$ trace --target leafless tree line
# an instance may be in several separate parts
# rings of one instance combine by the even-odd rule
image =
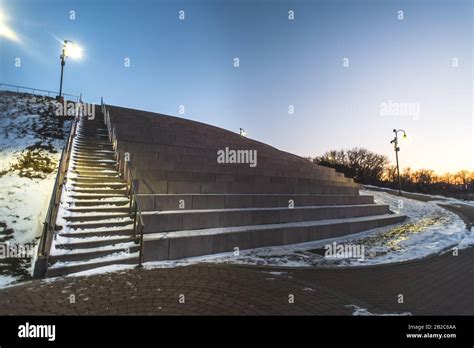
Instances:
[[[363,148],[355,148],[347,150],[333,150],[325,152],[323,155],[308,159],[317,164],[334,168],[338,171],[344,173],[346,177],[352,177],[356,183],[374,185],[394,188],[398,188],[398,182],[396,166],[391,165],[387,156],[375,153]],[[430,194],[438,194],[448,196],[470,199],[474,199],[474,172],[466,170],[462,170],[455,173],[445,173],[441,175],[436,173],[430,169],[422,169],[414,170],[409,167],[402,169],[400,174],[402,185],[402,189],[406,191]]]

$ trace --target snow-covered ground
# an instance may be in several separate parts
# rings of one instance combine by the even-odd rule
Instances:
[[[348,305],[345,307],[354,309],[353,310],[353,316],[410,316],[413,315],[409,312],[395,313],[375,314],[370,312],[366,309],[360,307],[356,305]]]
[[[35,243],[41,232],[42,226],[54,183],[57,164],[70,127],[70,119],[55,116],[53,100],[44,97],[26,94],[22,94],[0,91],[0,243],[8,242],[12,245],[16,244]],[[0,264],[0,284],[6,285],[16,280],[28,277],[31,266],[31,259],[1,259]]]
[[[402,194],[414,195],[422,197],[423,196],[431,200],[431,202],[450,205],[463,205],[474,206],[474,200],[469,200],[459,199],[451,197],[448,197],[440,195],[435,195],[420,193],[410,192],[402,190]],[[397,193],[398,191],[390,188],[373,186],[371,185],[363,185],[366,189],[371,190],[373,189],[379,191],[393,192]]]

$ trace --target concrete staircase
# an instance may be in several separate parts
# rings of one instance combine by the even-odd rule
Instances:
[[[121,177],[116,167],[115,153],[109,138],[108,131],[101,118],[92,120],[82,117],[79,121],[77,132],[73,142],[73,147],[65,187],[61,196],[61,204],[59,212],[57,225],[61,226],[55,237],[49,259],[49,265],[46,275],[48,277],[61,275],[113,264],[134,264],[138,262],[138,238],[134,236],[133,223],[133,216],[130,211],[130,202],[127,184]]]
[[[114,264],[135,264],[144,261],[169,260],[269,246],[292,244],[339,237],[402,222],[405,216],[392,213],[387,205],[374,204],[373,196],[359,196],[359,185],[331,168],[319,166],[302,158],[217,127],[169,116],[115,107],[106,107],[111,114],[91,120],[84,118],[80,119],[67,174],[66,184],[62,192],[57,224],[60,228],[53,241],[46,276],[56,276]],[[217,163],[217,150],[226,148],[254,150],[258,151],[258,165],[252,168],[247,164]],[[141,219],[137,218],[131,207],[131,183]],[[143,236],[139,240],[135,226],[136,221],[143,222]],[[125,166],[125,152],[131,159]]]

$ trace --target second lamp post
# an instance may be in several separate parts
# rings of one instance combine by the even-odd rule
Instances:
[[[395,133],[395,137],[394,138],[390,143],[393,143],[396,156],[397,173],[398,179],[399,193],[400,197],[402,195],[401,190],[401,182],[399,166],[398,153],[400,150],[399,146],[398,145],[398,133],[401,132],[403,133],[403,138],[406,138],[407,136],[405,131],[401,129],[398,130],[394,129],[393,132]]]

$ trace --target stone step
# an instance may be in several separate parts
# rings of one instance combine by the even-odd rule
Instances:
[[[106,206],[102,205],[92,206],[86,206],[70,208],[66,209],[72,213],[93,213],[91,212],[97,213],[116,212],[129,213],[130,211],[129,203],[128,201],[126,205],[120,205]]]
[[[191,182],[207,182],[230,183],[287,183],[303,185],[313,183],[318,183],[331,185],[354,186],[355,184],[352,179],[338,176],[319,176],[313,179],[302,176],[298,176],[294,175],[290,176],[275,176],[263,174],[248,175],[246,174],[229,174],[215,172],[195,171],[182,171],[180,172],[169,170],[171,168],[162,167],[161,169],[141,171],[140,175],[140,179],[148,181],[161,180]]]
[[[73,188],[70,190],[74,193],[94,194],[98,194],[100,195],[104,194],[107,195],[111,194],[118,195],[127,195],[129,191],[125,188],[121,189],[115,188],[105,189],[107,188]]]
[[[333,219],[353,218],[356,217],[382,215],[390,212],[388,205],[364,204],[366,205],[324,206],[316,206],[298,207],[290,209],[286,207],[266,208],[251,208],[203,210],[180,210],[157,212],[143,215],[145,227],[143,232],[147,233],[164,232],[183,230],[228,227],[249,225],[272,224]]]
[[[129,207],[129,201],[130,203],[128,196],[123,196],[121,200],[117,200],[97,199],[75,199],[73,207],[97,207],[101,206],[106,207],[110,206],[117,207],[121,207],[125,206]]]
[[[123,243],[132,242],[139,243],[139,237],[133,237],[125,236],[123,237],[107,238],[90,241],[73,242],[69,242],[64,244],[57,244],[55,248],[62,249],[72,250],[77,249],[89,249],[106,246],[119,244]]]
[[[133,219],[129,218],[119,218],[115,219],[108,219],[98,220],[83,222],[74,222],[66,224],[66,228],[75,230],[82,229],[86,230],[87,229],[95,229],[115,227],[119,227],[128,226],[133,223]]]
[[[204,173],[210,173],[253,176],[258,175],[281,177],[321,178],[331,178],[335,180],[345,181],[352,180],[341,175],[336,175],[334,171],[323,170],[319,168],[333,169],[324,167],[312,168],[307,168],[300,166],[286,166],[267,164],[259,164],[255,167],[251,167],[247,164],[219,164],[216,159],[203,160],[197,156],[187,156],[181,159],[170,155],[164,160],[152,154],[146,157],[136,153],[131,152],[131,157],[135,163],[141,163],[143,175],[147,172],[167,171],[172,173],[176,172],[177,174],[189,172]],[[121,157],[123,157],[123,151],[121,151]]]
[[[110,151],[114,150],[112,144],[108,143],[109,144],[94,144],[86,143],[79,141],[78,142],[74,142],[73,147],[76,150],[90,151],[88,150],[97,151],[101,151],[106,150]]]
[[[83,167],[106,167],[115,168],[116,166],[116,161],[114,160],[102,160],[104,159],[96,160],[91,160],[93,159],[85,160],[72,158],[72,161],[71,161],[74,166]]]
[[[110,145],[111,147],[111,143],[109,139],[101,138],[90,137],[86,137],[76,136],[74,140],[75,145],[76,144],[80,144],[82,143],[88,145]]]
[[[85,127],[82,125],[77,128],[77,133],[81,134],[87,134],[104,135],[108,135],[109,134],[107,129],[102,127],[100,128],[89,127]]]
[[[79,125],[78,129],[77,127],[78,132],[82,132],[88,134],[99,134],[108,135],[108,131],[106,127],[90,126],[83,125]]]
[[[95,152],[97,153],[87,152],[80,152],[76,150],[76,151],[73,152],[72,157],[78,159],[111,159],[116,160],[116,158],[113,152],[107,153]]]
[[[88,160],[90,161],[77,160],[73,158],[71,162],[71,164],[75,167],[86,167],[103,169],[104,168],[108,168],[112,170],[116,168],[116,162],[114,161],[106,161],[108,162],[102,161],[96,161]]]
[[[77,140],[79,141],[74,141],[74,148],[76,149],[89,150],[112,150],[113,148],[112,144],[105,142],[101,143],[85,141]]]
[[[80,175],[79,176],[79,178],[104,179],[109,178],[120,178],[119,174],[117,171],[105,170],[95,170],[75,169],[71,169],[72,174]],[[69,176],[69,178],[73,179],[75,177],[73,176]]]
[[[108,142],[110,141],[108,135],[100,135],[90,134],[86,134],[79,132],[76,135],[75,139],[78,140],[83,140],[88,141],[90,140],[95,141],[93,140]]]
[[[71,263],[67,266],[55,267],[49,267],[46,273],[46,277],[54,277],[85,271],[91,269],[112,265],[117,264],[138,264],[138,255],[132,255],[132,256],[114,259],[110,259],[102,260],[99,259],[95,262],[85,263],[79,262],[75,263]]]
[[[332,220],[310,221],[291,223],[221,228],[198,230],[185,230],[173,232],[145,234],[143,249],[144,261],[171,260],[228,252],[234,252],[236,247],[240,250],[255,248],[303,243],[316,240],[321,240],[339,237],[402,222],[407,216],[392,214],[386,214],[373,217],[363,217]]]
[[[94,158],[100,159],[104,158],[111,159],[116,159],[115,153],[113,151],[105,150],[108,152],[100,151],[87,151],[75,150],[71,155],[75,158],[89,159]]]
[[[73,184],[75,188],[97,188],[101,189],[106,188],[125,189],[127,188],[127,184],[122,180],[121,181],[112,183],[113,182],[104,182],[106,181],[100,182],[84,182],[80,181]]]
[[[125,182],[122,178],[118,177],[105,177],[101,176],[97,177],[90,176],[84,177],[80,176],[82,177],[69,177],[68,179],[75,182],[75,183],[90,184],[125,184]]]
[[[358,184],[348,186],[334,185],[335,186],[324,185],[324,186],[313,184],[306,185],[269,183],[271,184],[257,183],[252,184],[240,183],[194,182],[157,180],[152,182],[147,182],[147,185],[138,185],[138,193],[144,194],[149,193],[162,194],[166,193],[171,194],[243,194],[241,193],[252,194],[264,193],[273,194],[294,194],[298,193],[315,194],[330,194],[353,195],[358,195]]]
[[[133,236],[134,231],[132,227],[123,228],[119,227],[120,228],[97,229],[85,229],[80,231],[74,232],[59,232],[59,236],[70,238],[88,238],[93,237],[116,236]]]
[[[125,151],[133,153],[132,157],[139,161],[145,161],[153,158],[162,161],[181,161],[188,162],[191,160],[194,162],[204,162],[217,164],[217,150],[223,147],[206,148],[195,146],[185,146],[150,144],[144,144],[140,142],[135,144],[129,142]],[[257,167],[261,166],[265,168],[271,166],[280,167],[303,168],[317,172],[320,174],[334,174],[334,169],[317,165],[301,158],[296,158],[293,154],[292,159],[284,158],[284,153],[277,150],[278,156],[274,152],[260,151],[251,143],[245,141],[233,149],[248,149],[253,150],[257,149]]]
[[[102,250],[89,251],[87,250],[84,251],[80,249],[70,253],[62,254],[50,255],[49,260],[50,264],[53,264],[57,262],[82,261],[98,258],[117,253],[124,252],[130,254],[138,251],[139,247],[137,245],[129,247],[115,247],[105,248]]]
[[[118,171],[114,168],[108,167],[103,167],[85,166],[72,164],[72,166],[71,170],[74,172],[78,172],[82,174],[86,176],[90,175],[86,173],[89,173],[92,175],[94,174],[107,175],[107,174],[118,175]]]
[[[282,207],[288,207],[291,199],[295,207],[305,206],[336,205],[374,204],[373,196],[347,195],[328,195],[306,194],[168,194],[146,195],[138,195],[139,207],[144,211],[155,211],[176,210],[180,210],[180,203],[184,203],[184,209],[220,209],[243,208]]]
[[[114,154],[110,153],[111,154],[81,154],[73,153],[72,158],[76,160],[87,160],[85,161],[92,160],[111,160],[115,161],[116,160]]]
[[[64,216],[63,219],[67,221],[74,222],[100,222],[98,221],[114,218],[128,218],[132,219],[134,217],[128,212],[120,212],[114,211],[109,213],[103,212],[99,213],[93,212],[85,212],[77,213],[73,215]]]
[[[77,154],[82,156],[97,155],[113,155],[115,158],[115,151],[113,150],[77,150],[77,149],[72,153]]]
[[[120,198],[129,199],[128,195],[124,194],[120,195],[116,194],[74,194],[74,193],[69,196],[74,200],[78,200],[77,204],[78,202],[79,204],[79,200],[95,200],[111,198]]]

